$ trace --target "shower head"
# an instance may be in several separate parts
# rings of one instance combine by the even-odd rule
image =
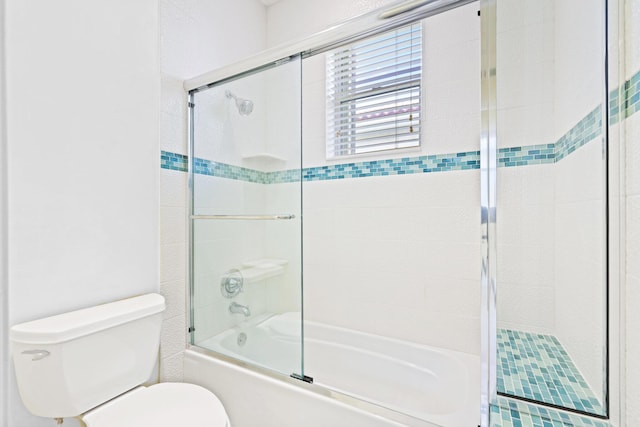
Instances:
[[[227,98],[234,99],[237,108],[240,114],[246,116],[252,113],[253,107],[253,101],[244,99],[238,97],[228,90],[226,89],[225,94]]]

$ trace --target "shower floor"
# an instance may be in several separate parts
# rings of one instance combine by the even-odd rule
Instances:
[[[608,422],[596,419],[569,413],[524,402],[502,397],[498,397],[497,401],[491,405],[491,427],[609,427]]]
[[[604,414],[604,408],[596,396],[589,387],[573,362],[558,340],[553,336],[503,329],[499,329],[497,338],[498,354],[497,387],[499,392],[591,413]]]

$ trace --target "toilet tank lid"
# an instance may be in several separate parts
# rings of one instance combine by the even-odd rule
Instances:
[[[56,344],[68,341],[138,319],[162,312],[165,307],[164,297],[158,294],[151,293],[74,311],[15,325],[10,329],[10,340],[17,343],[32,344]]]

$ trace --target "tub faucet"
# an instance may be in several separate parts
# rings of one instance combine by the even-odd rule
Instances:
[[[244,305],[239,304],[235,302],[232,302],[229,307],[229,312],[232,313],[240,313],[244,315],[245,317],[249,317],[251,314],[249,307]]]

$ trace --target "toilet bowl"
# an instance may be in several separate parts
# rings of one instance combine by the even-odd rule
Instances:
[[[11,349],[19,392],[27,409],[34,415],[59,419],[71,417],[78,418],[88,427],[137,427],[141,426],[168,427],[184,426],[195,427],[230,427],[229,419],[220,400],[207,389],[193,384],[179,383],[161,383],[148,386],[143,385],[150,378],[157,359],[163,311],[165,307],[164,297],[157,294],[148,294],[45,318],[13,326],[10,331]]]
[[[226,427],[230,426],[224,407],[216,396],[202,387],[193,384],[177,383],[161,383],[147,387],[141,386],[121,396],[86,413],[80,417],[87,427],[138,427],[142,426],[165,427],[177,427],[181,426],[198,427]]]

